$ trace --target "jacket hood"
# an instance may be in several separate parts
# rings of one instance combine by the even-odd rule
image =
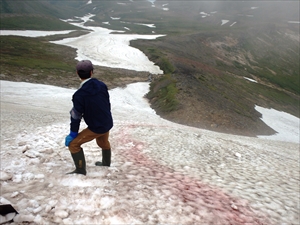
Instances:
[[[85,82],[80,88],[81,90],[90,95],[94,95],[98,93],[102,90],[103,87],[102,87],[100,82],[94,78],[91,78],[91,79]]]

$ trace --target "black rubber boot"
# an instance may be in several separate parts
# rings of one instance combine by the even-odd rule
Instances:
[[[102,162],[98,161],[94,164],[97,166],[107,166],[109,167],[111,163],[111,149],[107,149],[109,150],[102,150]]]
[[[86,175],[86,165],[84,153],[82,148],[78,153],[71,154],[72,157],[76,168],[74,171],[67,173],[68,174],[75,174],[73,173],[79,174]]]

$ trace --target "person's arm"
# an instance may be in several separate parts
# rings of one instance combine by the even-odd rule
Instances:
[[[73,107],[70,112],[71,118],[70,128],[70,132],[77,133],[78,133],[80,125],[80,124],[82,117],[82,113],[78,112],[75,108],[76,107]]]
[[[74,140],[77,137],[83,113],[79,112],[80,111],[76,109],[78,108],[82,108],[79,106],[81,106],[80,101],[78,102],[79,99],[77,97],[75,100],[74,95],[72,100],[73,102],[73,107],[70,112],[71,117],[70,118],[71,121],[70,126],[70,132],[68,136],[66,137],[65,141],[65,145],[68,146],[69,146],[70,142]]]
[[[80,125],[81,120],[82,118],[82,114],[80,113],[73,107],[70,112],[71,118],[70,128],[70,132],[68,136],[65,139],[65,145],[68,146],[69,146],[70,142],[74,140],[77,137]]]

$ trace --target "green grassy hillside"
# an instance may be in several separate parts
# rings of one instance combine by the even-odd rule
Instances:
[[[79,28],[75,26],[71,25],[56,18],[42,16],[40,15],[18,15],[16,16],[5,16],[1,17],[0,29],[3,30],[43,30],[47,31],[56,30],[56,31],[61,30],[78,30]]]
[[[73,26],[60,20],[70,18],[77,14],[78,15],[84,15],[84,12],[81,12],[80,7],[85,3],[78,1],[65,1],[37,0],[33,1],[29,0],[16,1],[4,0],[0,0],[0,17],[1,21],[0,25],[0,29],[23,30],[71,30],[78,29],[78,27]]]
[[[122,30],[126,33],[151,34],[166,34],[166,36],[155,40],[132,40],[131,45],[141,50],[164,71],[164,75],[154,77],[148,97],[153,108],[162,116],[173,121],[193,126],[225,132],[250,135],[257,134],[270,134],[274,132],[261,122],[260,114],[253,108],[258,105],[287,112],[299,117],[300,82],[299,65],[299,24],[288,23],[288,21],[299,21],[299,2],[256,2],[228,1],[217,2],[195,1],[156,1],[154,8],[149,1],[130,1],[124,2],[99,0],[87,5],[85,1],[12,1],[2,0],[0,5],[1,13],[1,29],[70,30],[79,29],[58,19],[84,15],[91,12],[96,15],[88,25],[105,27],[109,29]],[[75,50],[67,47],[51,44],[47,41],[67,37],[81,35],[83,31],[78,31],[70,34],[43,38],[0,37],[1,78],[6,79],[53,83],[60,86],[62,82],[78,83],[72,72],[75,62]],[[101,68],[101,77],[115,85],[124,84],[122,74],[130,74],[125,81],[139,81],[135,77],[139,77],[142,73],[130,71]],[[154,24],[154,29],[140,24]],[[245,77],[256,81],[251,82]],[[229,21],[222,25],[222,21]],[[116,20],[111,18],[121,18]]]
[[[65,19],[69,18],[73,16],[77,13],[81,14],[78,9],[86,3],[79,1],[69,1],[61,0],[63,1],[49,0],[11,0],[0,0],[0,9],[1,15],[8,15],[12,16],[17,15],[40,15],[48,17],[61,18]]]

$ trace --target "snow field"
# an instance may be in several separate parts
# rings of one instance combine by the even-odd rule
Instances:
[[[84,22],[80,23],[70,23],[73,25],[91,30],[91,33],[75,38],[69,38],[51,42],[52,43],[69,46],[77,49],[78,56],[75,58],[78,60],[88,59],[92,61],[94,65],[97,65],[115,68],[121,68],[138,71],[148,71],[153,74],[163,74],[162,70],[147,58],[145,54],[139,50],[128,45],[131,40],[141,39],[145,39],[149,40],[164,36],[165,35],[141,35],[111,34],[115,32],[121,33],[125,31],[116,31],[98,27],[90,27],[83,25],[95,15],[91,14],[81,18]]]
[[[3,36],[11,35],[18,36],[36,37],[51,36],[51,35],[62,34],[67,34],[73,31],[74,30],[58,31],[47,31],[29,30],[0,30],[0,35]]]
[[[137,143],[133,140],[124,140],[123,131],[115,137],[119,142],[118,138],[122,138],[124,146],[116,147],[114,153],[115,162],[111,168],[100,168],[93,165],[96,158],[100,158],[100,151],[94,143],[86,144],[85,149],[88,171],[88,176],[68,175],[63,174],[73,169],[73,164],[68,150],[62,146],[61,137],[51,136],[55,141],[49,143],[53,148],[40,144],[49,142],[49,138],[45,135],[44,130],[40,129],[37,133],[31,135],[25,134],[18,138],[19,142],[15,148],[17,160],[12,160],[6,167],[7,180],[3,183],[2,189],[4,193],[8,191],[12,200],[13,205],[17,206],[20,215],[16,217],[15,222],[28,221],[38,223],[50,222],[67,224],[75,222],[81,224],[111,224],[115,221],[122,224],[133,223],[177,223],[192,224],[197,221],[210,222],[219,221],[226,225],[228,220],[232,222],[235,216],[237,221],[242,220],[232,205],[237,205],[241,209],[245,206],[240,206],[238,201],[223,193],[184,175],[179,172],[175,173],[167,167],[160,165],[140,152],[143,148],[143,143]],[[53,126],[46,128],[62,133],[66,130],[67,126]],[[252,212],[245,207],[244,212],[250,221],[253,221]],[[30,145],[26,140],[34,140],[34,136],[39,137],[40,142]],[[7,158],[8,153],[1,156]],[[14,187],[10,187],[9,183],[13,183]],[[53,218],[49,217],[52,213]],[[217,209],[215,204],[219,205]]]
[[[117,88],[110,91],[115,127],[111,130],[112,164],[109,168],[95,167],[94,163],[101,158],[101,152],[94,141],[83,145],[87,164],[87,176],[77,175],[64,175],[75,168],[69,150],[64,145],[64,139],[69,131],[69,119],[70,101],[73,90],[42,85],[1,81],[1,99],[1,138],[1,202],[5,200],[11,203],[20,214],[14,218],[15,223],[23,222],[73,224],[158,224],[194,224],[198,223],[213,224],[291,224],[299,220],[298,190],[299,186],[299,144],[216,133],[172,123],[157,116],[143,97],[149,90],[149,83],[130,84],[125,88]],[[40,89],[41,95],[37,96],[38,101],[32,101]]]

